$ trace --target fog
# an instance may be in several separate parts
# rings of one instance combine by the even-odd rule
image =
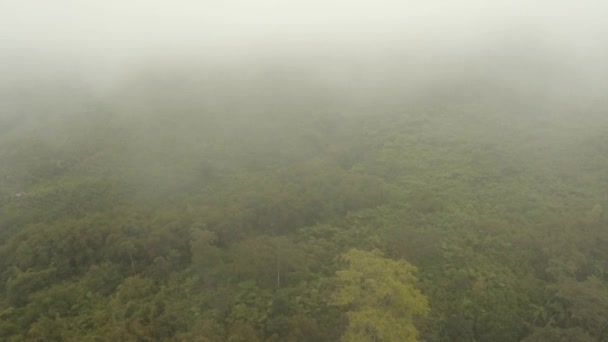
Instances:
[[[604,0],[374,0],[0,0],[0,341],[334,342],[453,341],[462,342],[607,341],[608,333],[608,2]]]
[[[561,118],[565,125],[583,117],[595,120],[603,116],[608,69],[608,25],[604,20],[608,5],[602,1],[335,1],[93,1],[60,1],[4,0],[0,2],[0,96],[2,100],[0,111],[5,133],[24,123],[37,123],[45,128],[36,135],[54,137],[53,125],[39,120],[52,120],[57,127],[69,127],[67,118],[103,113],[130,121],[125,127],[136,129],[138,122],[162,117],[182,121],[184,127],[202,125],[209,115],[226,118],[245,116],[265,122],[264,114],[294,120],[314,115],[338,120],[344,116],[408,115],[414,112],[434,112],[450,115],[487,110],[496,120]]]
[[[607,27],[604,20],[608,7],[604,1],[426,1],[165,1],[35,1],[3,0],[0,5],[2,63],[5,75],[16,77],[51,69],[63,75],[70,75],[98,81],[114,81],[136,71],[144,65],[151,67],[191,64],[256,65],[272,59],[271,63],[302,64],[327,75],[328,69],[339,68],[337,78],[346,77],[363,63],[365,71],[372,75],[394,66],[408,66],[418,71],[417,79],[428,74],[446,73],[481,64],[499,73],[506,59],[535,59],[538,64],[559,63],[579,74],[596,74],[605,67]]]
[[[12,118],[27,116],[31,118],[72,111],[92,113],[91,107],[103,107],[112,112],[140,112],[161,111],[170,116],[184,105],[203,112],[212,107],[228,116],[243,110],[251,115],[273,107],[286,116],[315,114],[338,115],[400,113],[445,105],[483,103],[506,111],[506,116],[543,116],[560,114],[574,117],[597,111],[608,87],[608,26],[604,20],[608,5],[602,1],[394,1],[163,1],[60,1],[4,0],[0,3],[0,95],[3,100],[0,116]]]

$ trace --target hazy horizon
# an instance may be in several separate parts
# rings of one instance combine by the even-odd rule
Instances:
[[[581,75],[606,70],[608,24],[603,19],[608,10],[608,4],[601,1],[490,1],[235,1],[78,1],[61,0],[53,2],[4,0],[0,5],[0,21],[2,25],[0,36],[0,61],[9,77],[21,77],[36,71],[58,75],[79,77],[92,82],[119,80],[144,68],[208,65],[235,67],[270,64],[302,65],[325,72],[332,68],[347,68],[337,73],[355,72],[362,66],[371,76],[393,66],[408,66],[417,71],[416,79],[428,74],[444,73],[481,64],[486,67],[495,65],[498,70],[509,59],[537,59],[539,63],[562,63]]]

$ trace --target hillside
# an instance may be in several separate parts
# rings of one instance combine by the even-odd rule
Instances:
[[[608,118],[606,104],[577,97],[564,98],[560,89],[545,93],[505,83],[493,84],[474,79],[432,87],[424,96],[405,100],[383,88],[355,99],[315,80],[281,74],[269,83],[267,76],[252,75],[249,80],[168,78],[161,73],[136,77],[108,93],[85,92],[78,86],[44,88],[7,96],[0,137],[0,341],[294,341],[452,341],[601,341],[608,338]]]

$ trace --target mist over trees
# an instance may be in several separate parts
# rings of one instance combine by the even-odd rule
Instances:
[[[346,341],[605,341],[608,337],[608,113],[605,37],[600,2],[537,4],[525,8],[530,17],[521,18],[519,3],[466,1],[461,4],[368,4],[356,0],[345,13],[342,1],[286,5],[271,1],[172,5],[158,0],[144,6],[92,3],[92,7],[40,4],[8,0],[0,9],[7,29],[0,42],[0,271],[0,341]]]

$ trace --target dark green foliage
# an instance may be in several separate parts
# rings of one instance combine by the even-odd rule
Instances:
[[[52,268],[50,268],[40,271],[28,271],[24,272],[17,270],[14,275],[7,280],[6,285],[6,298],[9,303],[17,307],[25,305],[29,299],[29,295],[35,292],[51,285],[56,278],[56,269]]]
[[[0,341],[277,341],[300,342],[391,340],[391,336],[428,341],[600,341],[608,338],[608,189],[605,115],[587,121],[561,117],[562,113],[525,117],[532,109],[516,106],[518,113],[506,115],[503,98],[473,103],[438,91],[445,104],[413,105],[406,114],[401,107],[391,115],[345,116],[333,108],[316,87],[298,101],[280,81],[269,88],[286,99],[270,99],[266,89],[243,89],[237,102],[225,90],[209,88],[193,97],[197,84],[167,81],[181,91],[166,92],[162,80],[141,79],[113,99],[112,114],[88,103],[101,112],[83,116],[75,103],[73,112],[39,121],[6,120],[0,136]]]
[[[594,342],[598,340],[593,338],[589,334],[582,329],[578,328],[563,329],[559,328],[546,327],[544,328],[540,328],[534,331],[534,333],[521,341],[524,342],[546,342],[550,341],[561,342]]]

